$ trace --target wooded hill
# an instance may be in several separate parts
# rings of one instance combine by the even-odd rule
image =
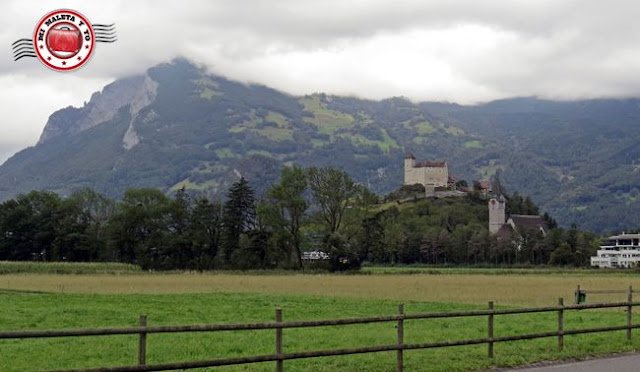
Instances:
[[[572,229],[553,228],[545,237],[538,231],[523,230],[515,239],[498,239],[488,233],[487,198],[480,193],[471,193],[463,197],[429,198],[402,203],[387,198],[387,203],[380,203],[380,198],[352,180],[348,174],[336,168],[310,168],[284,167],[278,182],[271,184],[262,198],[257,199],[248,181],[242,178],[231,186],[224,202],[191,196],[185,189],[179,190],[172,199],[154,189],[129,189],[121,200],[115,201],[90,189],[78,190],[66,199],[49,192],[33,191],[0,204],[0,260],[71,261],[103,261],[131,263],[155,270],[274,269],[301,269],[310,265],[317,269],[344,270],[357,268],[364,262],[379,264],[410,264],[507,266],[512,265],[559,265],[586,266],[597,248],[598,238],[592,234]],[[540,212],[530,199],[514,194],[507,199],[510,214],[535,214]],[[330,259],[303,263],[304,251],[323,251]],[[555,222],[547,216],[547,223],[554,228]]]

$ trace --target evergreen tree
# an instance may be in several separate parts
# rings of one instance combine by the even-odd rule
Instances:
[[[192,247],[192,242],[189,235],[190,216],[192,209],[192,201],[184,187],[177,191],[174,199],[170,201],[168,208],[168,219],[166,247],[164,251],[166,256],[165,259],[173,268],[180,269],[188,269],[193,256]]]
[[[224,204],[222,220],[221,256],[218,259],[222,265],[228,266],[232,265],[231,259],[233,254],[240,249],[240,239],[243,233],[253,228],[255,223],[256,213],[255,200],[253,191],[247,181],[243,177],[231,186],[227,195],[228,199]]]

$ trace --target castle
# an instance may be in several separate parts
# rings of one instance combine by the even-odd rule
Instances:
[[[416,163],[415,157],[410,153],[405,156],[404,163],[404,185],[422,184],[427,190],[429,189],[433,190],[437,187],[448,187],[450,179],[447,166],[446,161],[440,161]]]

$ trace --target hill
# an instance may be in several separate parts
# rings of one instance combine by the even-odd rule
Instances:
[[[447,159],[450,171],[457,179],[485,179],[499,173],[508,190],[527,195],[565,226],[572,223],[596,231],[623,229],[640,225],[640,214],[634,213],[638,206],[640,144],[638,146],[640,109],[638,100],[604,100],[569,102],[553,102],[527,98],[499,101],[477,106],[464,106],[440,103],[414,103],[401,97],[375,101],[318,94],[296,97],[263,86],[243,84],[209,74],[185,60],[179,60],[149,68],[144,75],[119,80],[107,86],[82,108],[67,107],[52,114],[37,145],[19,152],[0,167],[0,201],[33,189],[48,189],[64,195],[79,187],[89,187],[113,197],[120,197],[127,188],[150,187],[169,192],[182,188],[200,191],[211,197],[220,197],[242,174],[259,193],[277,178],[281,165],[294,164],[302,166],[340,166],[357,180],[382,195],[402,185],[402,158],[410,150],[420,160]]]

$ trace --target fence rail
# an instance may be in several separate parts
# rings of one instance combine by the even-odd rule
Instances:
[[[628,289],[620,290],[611,289],[593,290],[587,290],[583,288],[579,285],[578,284],[575,292],[576,296],[576,300],[578,298],[578,294],[582,293],[586,295],[587,294],[629,294],[638,293],[638,290],[634,290],[632,286],[631,287],[630,285]]]
[[[179,326],[147,326],[147,315],[140,316],[140,325],[135,327],[79,329],[17,331],[0,331],[0,339],[15,339],[123,335],[138,335],[138,365],[68,370],[63,371],[102,371],[115,372],[138,371],[162,371],[267,362],[275,362],[276,372],[283,372],[285,360],[395,351],[397,352],[396,371],[403,371],[404,350],[411,350],[483,344],[488,344],[488,357],[494,358],[494,343],[542,338],[557,337],[558,347],[561,351],[564,346],[564,337],[570,335],[626,330],[626,338],[631,340],[631,330],[640,328],[640,324],[632,324],[632,307],[640,306],[640,302],[633,302],[630,291],[627,302],[564,305],[564,300],[560,298],[557,306],[514,309],[493,309],[493,302],[488,302],[488,310],[479,310],[414,314],[405,314],[403,304],[398,305],[398,313],[394,315],[326,320],[298,321],[284,322],[281,308],[276,310],[274,322],[258,323],[223,324]],[[157,333],[240,331],[249,330],[268,330],[275,329],[275,353],[271,354],[199,361],[146,365],[147,335]],[[284,342],[283,329],[378,323],[397,322],[397,344],[350,348],[284,353],[283,348]],[[423,343],[404,343],[404,320],[468,317],[482,317],[487,316],[487,337],[483,338]],[[495,317],[501,315],[539,313],[556,312],[558,316],[557,330],[546,332],[507,336],[494,336]],[[615,308],[626,307],[627,315],[625,325],[568,330],[564,329],[564,316],[566,311],[594,309]]]

